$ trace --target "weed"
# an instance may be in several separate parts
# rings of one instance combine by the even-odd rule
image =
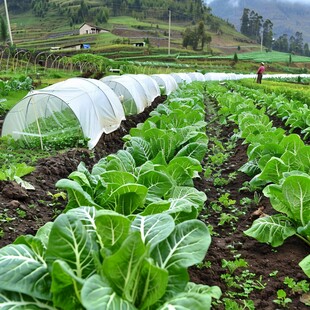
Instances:
[[[246,267],[248,266],[247,262],[243,259],[236,259],[233,261],[228,261],[224,259],[222,259],[222,268],[227,268],[229,270],[230,274],[233,274],[237,268]]]
[[[232,224],[238,220],[238,217],[231,214],[225,213],[221,213],[220,217],[220,221],[219,221],[218,225],[222,226],[223,225],[226,223],[232,223],[230,224],[234,225]]]
[[[278,270],[276,270],[272,272],[268,275],[271,277],[275,277],[278,273]]]
[[[254,192],[260,189],[260,188],[252,184],[248,181],[247,181],[243,183],[243,188],[242,186],[239,190],[239,192],[243,191]]]
[[[224,302],[225,310],[246,310],[246,309],[250,310],[254,310],[255,308],[254,302],[251,300],[240,300],[239,303],[232,299],[228,298],[224,298],[223,300]],[[243,304],[240,304],[241,303]]]
[[[26,211],[22,210],[18,208],[17,207],[16,211],[18,215],[19,218],[25,218],[27,215]]]
[[[225,178],[221,177],[216,177],[213,182],[214,186],[223,186],[229,184],[229,180]]]
[[[236,200],[233,200],[229,198],[230,194],[229,193],[225,193],[220,196],[218,200],[224,207],[228,207],[234,205],[236,202]]]
[[[277,299],[274,299],[273,302],[285,308],[288,308],[290,303],[293,301],[289,298],[287,296],[286,292],[283,290],[281,289],[277,291]]]
[[[252,199],[248,197],[244,197],[240,200],[240,204],[244,206],[250,206],[252,203]]]
[[[211,268],[212,264],[210,261],[204,261],[206,262],[202,262],[196,265],[198,269],[199,267],[199,269],[206,268]]]
[[[4,209],[2,214],[1,212],[0,215],[0,222],[7,223],[11,222],[15,220],[15,218],[13,218],[9,216],[8,216],[6,212],[8,211],[8,209]]]
[[[291,289],[292,293],[306,293],[310,291],[310,287],[309,283],[305,280],[304,280],[297,282],[292,278],[288,277],[285,277],[284,281],[284,285],[285,284]]]

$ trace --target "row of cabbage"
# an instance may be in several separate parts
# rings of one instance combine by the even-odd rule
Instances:
[[[34,235],[21,236],[12,244],[0,249],[0,307],[4,309],[18,308],[29,309],[162,309],[210,309],[212,298],[219,298],[221,294],[220,288],[190,283],[187,268],[203,260],[211,241],[208,227],[196,218],[206,199],[205,194],[193,188],[193,180],[202,169],[201,162],[207,150],[208,139],[205,133],[203,85],[193,83],[185,88],[181,88],[167,99],[167,103],[159,105],[146,122],[131,130],[129,135],[124,137],[125,143],[124,149],[101,159],[89,172],[82,162],[76,171],[69,175],[68,179],[59,180],[55,186],[68,192],[68,204],[64,213],[58,216],[53,223],[47,223]]]
[[[282,245],[287,238],[294,235],[300,238],[310,246],[310,146],[304,143],[300,136],[296,134],[286,135],[284,129],[274,127],[266,113],[265,105],[259,108],[256,103],[261,103],[255,95],[255,101],[237,91],[238,87],[234,87],[235,92],[229,92],[226,87],[207,84],[207,89],[215,97],[221,106],[220,111],[223,123],[228,119],[238,124],[240,131],[240,137],[248,144],[247,153],[249,160],[240,170],[252,177],[250,184],[252,188],[263,189],[263,194],[270,199],[275,214],[270,216],[262,217],[254,221],[251,227],[245,231],[246,235],[256,238],[258,241],[268,243],[275,247]],[[308,255],[299,264],[308,277],[310,277],[310,255]],[[259,98],[264,98],[263,93]]]
[[[285,125],[290,127],[290,133],[299,128],[305,139],[307,139],[310,135],[310,102],[297,100],[293,98],[287,98],[287,96],[276,92],[268,92],[268,86],[263,89],[267,91],[263,93],[261,89],[254,89],[247,86],[243,86],[234,84],[234,88],[236,91],[244,96],[253,100],[257,103],[262,105],[266,108],[266,112],[270,115],[275,115],[284,121]],[[300,89],[298,93],[301,93]]]

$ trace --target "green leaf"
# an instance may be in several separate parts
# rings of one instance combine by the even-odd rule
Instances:
[[[207,198],[204,192],[199,191],[195,188],[193,187],[177,186],[178,187],[174,187],[170,193],[166,198],[170,203],[171,201],[170,209],[171,211],[176,212],[184,211],[185,212],[191,212],[192,207],[197,208],[195,209],[199,210],[203,207],[204,203],[207,199]]]
[[[56,187],[59,188],[67,190],[68,194],[68,197],[69,201],[66,210],[68,210],[72,208],[76,208],[82,206],[94,206],[99,207],[93,200],[91,196],[83,189],[81,185],[74,181],[65,179],[61,179],[56,183]]]
[[[261,174],[257,176],[258,179],[267,181],[268,182],[272,182],[278,184],[283,175],[284,172],[288,171],[288,166],[280,159],[276,157],[272,157],[266,164],[261,173]]]
[[[173,156],[174,156],[177,143],[181,138],[175,131],[159,129],[157,128],[152,128],[148,130],[147,130],[144,135],[144,139],[150,143],[151,148],[152,152],[152,156],[148,159],[152,159],[161,151],[162,151],[166,160],[166,161],[170,161]]]
[[[188,220],[177,225],[171,235],[167,239],[163,241],[154,248],[152,255],[159,265],[160,267],[168,269],[173,268],[186,268],[201,261],[204,257],[208,249],[211,242],[211,238],[207,227],[200,220]]]
[[[136,233],[131,233],[128,237],[123,243],[120,249],[114,254],[106,258],[103,263],[103,272],[111,284],[116,293],[123,298],[133,304],[135,300],[135,292],[134,288],[137,283],[139,274],[143,263],[147,255],[147,248],[143,243],[140,236],[140,232],[134,232]]]
[[[135,161],[137,166],[138,166],[150,159],[152,154],[151,147],[150,143],[143,139],[139,137],[132,137],[131,139],[124,144],[125,149],[131,154]]]
[[[280,143],[280,146],[285,147],[283,148],[287,151],[289,151],[296,155],[298,150],[305,145],[298,134],[291,134],[289,135],[284,137]]]
[[[123,171],[106,171],[100,175],[100,178],[107,184],[113,184],[117,186],[123,185],[129,183],[136,183],[136,177],[131,173]]]
[[[137,295],[135,303],[139,309],[146,309],[150,306],[156,303],[165,293],[168,281],[168,271],[161,268],[155,265],[152,260],[144,260],[142,266],[139,276],[137,285],[136,290],[136,295]]]
[[[19,183],[19,185],[27,190],[35,190],[35,187],[33,185],[26,181],[21,179],[20,177],[16,176],[14,176],[14,180],[15,180],[18,185]]]
[[[51,303],[51,302],[41,300],[24,294],[7,291],[1,291],[0,289],[0,301],[1,309],[4,310],[16,309],[17,310],[57,310],[57,308],[53,307]]]
[[[80,221],[74,216],[70,214],[62,214],[56,218],[56,219],[50,233],[48,247],[46,253],[46,261],[50,264],[59,259],[67,263],[79,279],[80,278],[87,278],[93,271],[95,267],[94,260],[92,252],[97,250],[97,245],[88,233],[81,221]]]
[[[301,226],[305,226],[310,220],[310,176],[288,176],[285,180],[282,186],[282,190],[284,197],[287,201],[289,205],[291,211],[293,215],[293,219],[301,222]]]
[[[282,245],[285,239],[295,234],[296,230],[290,221],[290,219],[284,215],[280,214],[275,215],[262,217],[255,220],[250,228],[243,232],[247,235],[256,239],[260,242],[268,243],[275,247]]]
[[[144,210],[139,214],[142,216],[146,216],[154,214],[162,213],[168,210],[169,210],[170,206],[171,203],[167,201],[163,200],[158,200],[160,201],[156,201],[146,206]]]
[[[126,217],[116,212],[106,210],[102,210],[97,212],[96,219],[95,218],[96,231],[101,244],[106,248],[111,249],[118,249],[121,245],[123,241],[127,238],[131,224],[130,220]]]
[[[147,189],[148,187],[147,199],[149,202],[153,201],[152,197],[155,197],[155,201],[161,198],[171,189],[172,185],[172,184],[169,177],[165,174],[161,172],[157,171],[149,171],[140,175],[138,179],[138,183],[144,185]]]
[[[51,272],[52,280],[51,291],[53,294],[53,304],[57,307],[63,309],[72,310],[81,309],[81,304],[79,298],[82,286],[84,281],[81,278],[77,277],[73,270],[69,266],[66,262],[57,260],[53,263]]]
[[[189,292],[185,293],[181,293],[170,299],[163,305],[158,308],[157,310],[173,310],[171,309],[180,310],[207,310],[211,309],[211,299],[210,295],[206,294],[205,295],[194,293]]]
[[[299,265],[307,276],[310,278],[310,255],[306,256],[299,264]]]
[[[217,286],[211,286],[193,283],[194,282],[188,282],[186,290],[189,292],[195,292],[197,293],[210,295],[213,298],[218,299],[220,298],[222,294],[221,289]]]
[[[170,215],[166,214],[155,214],[157,215],[146,216],[142,216],[138,215],[132,223],[131,230],[140,232],[142,241],[145,245],[149,245],[151,250],[159,243],[167,238],[175,228],[174,220]]]
[[[102,278],[98,275],[94,275],[88,279],[87,279],[82,289],[81,298],[83,306],[88,310],[116,309],[123,310],[138,310],[134,305],[123,299],[115,293],[109,283],[106,279]]]
[[[134,173],[134,170],[136,166],[135,160],[129,152],[125,150],[119,150],[116,154],[112,154],[107,156],[108,162],[106,166],[106,169],[110,171],[114,170],[117,171],[125,171],[130,173]]]
[[[126,184],[119,187],[113,192],[107,198],[106,202],[102,202],[101,206],[103,207],[106,206],[111,209],[115,210],[115,211],[124,215],[128,215],[133,214],[135,210],[144,206],[144,204],[148,189],[144,185],[136,184]]]
[[[51,280],[48,271],[48,266],[42,259],[42,258],[35,253],[27,246],[23,244],[18,244],[14,245],[9,245],[1,249],[0,250],[0,289],[3,290],[14,291],[32,296],[36,298],[47,300],[51,300],[50,286]]]
[[[202,168],[198,160],[195,159],[190,157],[174,157],[169,163],[166,170],[174,181],[175,185],[182,186],[186,186],[190,185],[193,186],[193,182],[192,179],[194,178],[198,178],[199,176],[198,172],[202,172]]]
[[[193,142],[188,144],[187,144],[181,149],[179,151],[175,156],[176,157],[190,157],[195,159],[199,161],[200,162],[202,161],[208,149],[208,144],[201,143],[197,142]]]

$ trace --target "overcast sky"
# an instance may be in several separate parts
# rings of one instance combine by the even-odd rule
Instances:
[[[298,3],[309,4],[310,6],[310,0],[276,0],[279,2],[285,2],[292,3],[296,2]],[[229,0],[227,1],[234,5],[238,5],[240,1],[241,0]],[[205,0],[205,3],[209,4],[210,3],[215,0]]]

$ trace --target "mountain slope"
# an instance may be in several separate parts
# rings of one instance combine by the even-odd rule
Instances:
[[[273,27],[274,37],[277,38],[283,34],[287,34],[290,38],[291,35],[295,36],[296,31],[303,33],[304,43],[310,43],[310,25],[309,21],[310,11],[310,0],[308,4],[303,4],[296,2],[292,3],[275,0],[274,1],[268,0],[214,0],[212,1],[206,1],[211,8],[213,14],[220,17],[225,20],[226,20],[235,25],[236,29],[240,31],[240,21],[244,8],[247,8],[256,12],[263,17],[264,20],[269,19],[273,22]]]
[[[95,14],[89,14],[86,21],[110,31],[110,36],[99,39],[105,35],[93,36],[88,35],[83,37],[76,34],[82,22],[77,22],[71,25],[71,17],[68,10],[79,5],[80,1],[64,0],[49,0],[50,7],[45,13],[44,17],[35,16],[31,9],[10,13],[11,26],[14,42],[18,48],[47,50],[55,46],[64,46],[80,44],[86,42],[100,49],[100,45],[109,45],[113,44],[117,41],[122,42],[123,38],[135,41],[147,38],[152,46],[164,48],[168,46],[168,17],[164,19],[156,19],[154,12],[155,7],[150,7],[150,11],[144,11],[144,18],[137,18],[136,15],[131,16],[110,16],[107,23],[98,23]],[[208,19],[205,24],[205,31],[212,37],[211,46],[209,46],[214,54],[230,54],[236,51],[238,46],[244,52],[259,48],[258,44],[254,44],[251,40],[239,33],[230,25],[215,16],[208,15]],[[182,41],[182,34],[186,28],[194,26],[194,20],[179,20],[172,10],[171,27],[171,47],[183,50]],[[99,0],[84,0],[91,9],[91,13],[99,10]],[[0,13],[3,17],[4,8],[0,1]],[[217,29],[212,28],[215,24]],[[118,29],[122,29],[120,34]],[[186,4],[186,0],[182,1]],[[61,3],[61,11],[59,6]]]

